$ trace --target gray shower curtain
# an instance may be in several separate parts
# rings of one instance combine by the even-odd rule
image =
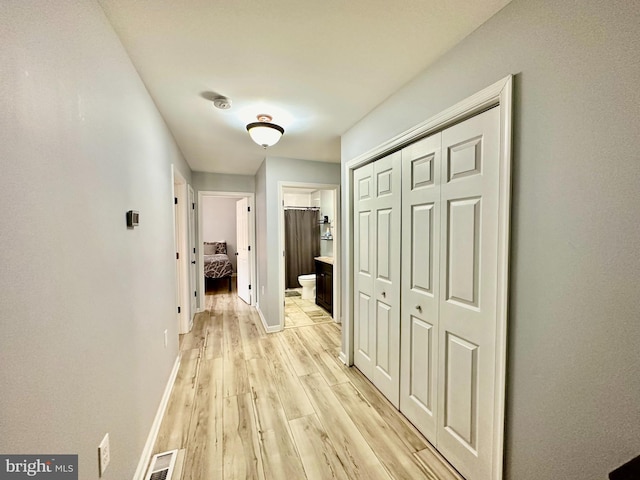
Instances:
[[[315,266],[314,257],[320,256],[320,233],[318,221],[318,210],[306,210],[286,209],[285,212],[285,288],[300,288],[297,278],[299,275],[315,273]]]

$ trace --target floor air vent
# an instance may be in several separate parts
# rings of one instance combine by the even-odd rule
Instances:
[[[154,455],[151,460],[149,470],[145,480],[171,480],[172,474],[175,466],[177,455],[177,450],[173,450]]]

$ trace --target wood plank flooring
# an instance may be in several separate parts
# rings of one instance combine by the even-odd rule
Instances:
[[[231,293],[223,292],[207,296],[207,311],[196,315],[193,330],[180,339],[181,365],[153,453],[174,449],[180,450],[175,480],[239,479],[293,480],[356,479],[395,479],[462,480],[408,421],[354,368],[348,368],[337,359],[340,343],[340,327],[331,320],[304,320],[301,310],[295,313],[296,322],[281,332],[266,335],[256,312]]]

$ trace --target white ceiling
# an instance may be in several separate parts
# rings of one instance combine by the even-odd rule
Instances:
[[[311,160],[340,162],[340,135],[499,10],[511,0],[332,0],[316,1],[302,0],[99,0],[192,169],[198,171],[254,175],[266,155]],[[252,142],[244,127],[260,113],[269,113],[286,131],[279,143],[266,151]],[[215,94],[227,95],[234,103],[230,110],[215,109],[210,99]]]

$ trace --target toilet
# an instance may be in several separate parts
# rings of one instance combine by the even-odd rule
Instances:
[[[298,276],[298,280],[299,284],[303,287],[301,297],[303,299],[315,301],[316,279],[316,274],[307,274]]]

